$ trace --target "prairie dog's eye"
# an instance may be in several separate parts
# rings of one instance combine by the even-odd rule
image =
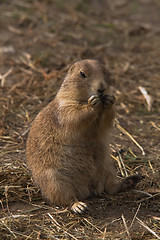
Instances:
[[[81,76],[84,78],[86,78],[86,76],[84,72],[80,71]]]

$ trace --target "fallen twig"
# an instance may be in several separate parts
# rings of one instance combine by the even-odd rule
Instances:
[[[111,157],[115,160],[117,161],[120,171],[122,176],[125,177],[125,173],[124,172],[119,158],[114,156],[114,155],[111,154]]]
[[[88,219],[84,218],[84,220],[88,223],[98,231],[101,233],[103,233],[100,229],[91,223]]]
[[[139,190],[134,189],[131,191],[135,192],[140,193],[144,195],[146,195],[150,197],[154,196],[153,195],[147,192],[146,192]]]
[[[124,176],[127,177],[128,177],[128,174],[123,160],[120,153],[119,152],[118,150],[118,156],[120,160],[120,162],[122,166],[122,168],[124,172]]]
[[[130,133],[129,133],[121,126],[120,125],[118,122],[117,118],[115,122],[116,122],[116,125],[118,129],[129,137],[141,150],[142,151],[142,155],[145,155],[145,153],[143,149],[137,141],[132,137]]]
[[[158,130],[160,131],[160,127],[158,127],[153,121],[149,122],[151,123],[153,127],[154,127]]]
[[[139,89],[143,95],[147,103],[148,112],[149,111],[151,110],[152,100],[151,96],[149,95],[144,87],[139,86]]]
[[[55,225],[60,229],[61,229],[68,235],[72,238],[76,240],[79,240],[71,234],[67,231],[66,232],[66,228],[65,230],[64,227],[59,224],[53,217],[50,213],[47,213],[48,215],[52,220]]]
[[[152,198],[157,197],[155,196],[160,196],[160,193],[157,193],[149,197],[141,199],[142,200],[136,201],[139,203],[143,202]]]
[[[153,173],[155,173],[155,170],[154,170],[152,165],[149,159],[148,161],[149,165]]]
[[[160,239],[160,236],[156,234],[153,230],[146,225],[143,221],[136,217],[137,220],[139,224],[145,228],[150,232],[158,239]]]
[[[141,203],[140,203],[135,214],[129,227],[130,228],[131,228],[133,224],[138,213],[141,206]]]
[[[12,70],[13,72],[13,68],[12,68],[10,69],[6,72],[6,73],[2,75],[3,74],[0,74],[1,86],[3,89],[4,85],[4,84],[8,75],[11,74]]]
[[[14,237],[14,238],[18,238],[16,236],[11,229],[7,226],[3,220],[1,220],[2,223],[7,229]]]
[[[122,220],[127,233],[128,237],[129,240],[131,240],[131,236],[127,225],[126,222],[124,215],[122,213]]]

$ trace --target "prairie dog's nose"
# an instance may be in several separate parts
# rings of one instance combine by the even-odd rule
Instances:
[[[97,91],[99,94],[103,94],[105,90],[106,89],[98,89]]]
[[[97,88],[97,93],[99,94],[103,94],[106,88],[106,87],[102,82],[100,83],[99,84]]]

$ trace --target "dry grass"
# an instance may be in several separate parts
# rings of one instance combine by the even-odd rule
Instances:
[[[0,108],[0,203],[1,207],[0,216],[0,239],[159,239],[160,233],[160,105],[159,27],[160,21],[159,13],[160,5],[159,0],[109,1],[72,1],[52,1],[48,0],[36,1],[3,0],[0,6],[1,13],[0,18]],[[41,197],[40,191],[34,185],[25,163],[25,145],[30,124],[40,109],[53,99],[69,66],[75,61],[84,58],[101,58],[112,74],[114,81],[114,89],[117,101],[116,102],[117,115],[111,141],[111,155],[117,168],[117,174],[121,177],[137,173],[143,174],[145,178],[133,192],[87,200],[90,209],[83,216],[75,215],[66,209],[48,205]]]

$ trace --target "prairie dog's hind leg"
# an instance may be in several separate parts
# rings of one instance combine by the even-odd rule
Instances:
[[[117,192],[122,192],[133,189],[140,181],[144,179],[144,176],[143,176],[139,174],[135,174],[137,175],[132,175],[128,177],[124,178],[121,182],[120,181],[117,187]]]
[[[105,184],[105,192],[112,195],[113,194],[120,193],[118,192],[123,192],[133,189],[144,177],[142,175],[136,174],[137,175],[133,175],[125,178],[121,181],[118,181],[117,177],[115,178],[111,177],[110,179],[109,177]]]
[[[46,170],[41,171],[41,173],[37,174],[34,178],[37,185],[40,187],[42,194],[50,203],[58,205],[68,206],[73,212],[77,213],[81,213],[87,208],[86,204],[77,200],[77,197],[75,193],[74,186],[69,179],[60,174],[58,171],[54,171],[52,168]],[[33,175],[34,176],[34,172]]]
[[[144,178],[143,176],[138,174],[130,176],[125,178],[121,181],[118,180],[115,170],[110,158],[108,156],[108,161],[106,162],[105,171],[105,184],[104,189],[105,187],[105,192],[112,195],[117,193],[119,192],[123,192],[134,188],[137,184],[138,183]]]
[[[37,185],[40,187],[42,194],[50,203],[62,205],[67,205],[71,203],[74,200],[75,196],[74,192],[73,187],[67,179],[58,172],[51,168],[47,168],[49,169],[40,169],[42,170],[35,174],[32,172],[34,179]]]

